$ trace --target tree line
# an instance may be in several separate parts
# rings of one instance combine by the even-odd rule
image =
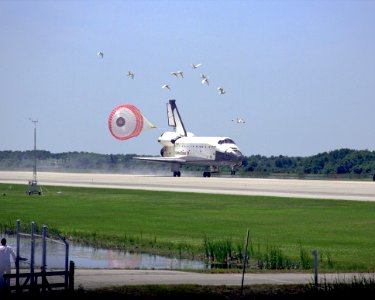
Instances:
[[[245,156],[243,162],[236,173],[245,176],[272,176],[287,175],[301,177],[339,177],[362,178],[373,178],[375,171],[375,151],[363,150],[355,150],[343,148],[306,157],[272,156],[268,157],[260,155]],[[74,152],[52,153],[45,150],[27,151],[0,151],[0,170],[32,170],[35,162],[37,163],[37,169],[43,171],[99,171],[106,172],[169,171],[169,165],[133,160],[132,158],[137,154],[101,154],[86,152]],[[200,169],[192,166],[185,166],[185,170],[195,171]],[[223,172],[229,172],[229,169],[223,168]]]
[[[312,156],[302,157],[275,156],[267,157],[259,155],[254,155],[246,158],[246,159],[243,163],[242,167],[245,172],[252,172],[260,174],[296,174],[300,176],[304,176],[308,175],[313,176],[330,177],[335,176],[352,175],[352,177],[372,177],[375,173],[375,151],[363,150],[353,150],[344,148],[340,149],[321,153]]]

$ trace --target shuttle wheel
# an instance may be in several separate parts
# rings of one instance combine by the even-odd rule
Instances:
[[[174,171],[173,174],[174,177],[180,177],[181,176],[181,172],[179,171]]]
[[[203,177],[211,177],[211,172],[209,172],[205,171],[204,173],[203,171]]]

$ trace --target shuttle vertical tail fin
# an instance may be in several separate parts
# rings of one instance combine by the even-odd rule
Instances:
[[[186,131],[180,115],[178,111],[177,107],[175,103],[176,100],[169,100],[169,103],[167,103],[167,111],[168,121],[168,125],[175,128],[175,132],[180,135],[183,136],[187,136],[187,132]]]

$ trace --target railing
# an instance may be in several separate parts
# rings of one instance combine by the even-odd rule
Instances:
[[[74,262],[70,261],[70,271],[44,271],[29,273],[31,272],[24,272],[16,274],[4,274],[4,283],[11,282],[13,281],[10,279],[15,279],[18,284],[15,285],[7,284],[4,285],[4,293],[10,293],[15,290],[17,293],[24,292],[24,290],[29,290],[27,291],[37,293],[49,291],[53,289],[57,288],[72,292],[74,291]],[[61,277],[66,278],[69,280],[59,281]],[[25,279],[21,285],[20,283],[21,279]]]
[[[16,267],[16,274],[3,274],[4,284],[3,291],[8,292],[16,291],[17,292],[22,292],[23,290],[27,290],[35,292],[42,292],[56,288],[63,288],[68,291],[74,291],[74,262],[69,260],[69,245],[64,238],[60,238],[63,242],[47,238],[47,227],[43,224],[42,232],[42,236],[35,234],[35,223],[31,222],[31,233],[29,234],[21,233],[19,220],[17,220],[17,234],[16,259],[15,263]],[[63,246],[65,251],[64,266],[57,267],[56,269],[64,269],[62,270],[47,270],[47,240],[52,243],[52,244],[61,248]],[[21,236],[26,248],[30,244],[30,257],[23,259],[20,254],[21,244]],[[42,247],[37,254],[41,256],[41,262],[37,263],[35,257],[36,239],[38,238],[42,238]],[[20,268],[20,262],[25,260],[28,260],[29,266],[28,271]],[[35,272],[35,267],[36,265],[40,266],[40,271]],[[24,240],[25,237],[30,237],[29,241]],[[29,256],[24,252],[22,256]]]

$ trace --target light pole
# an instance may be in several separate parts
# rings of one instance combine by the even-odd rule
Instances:
[[[38,186],[37,181],[36,160],[37,160],[36,155],[36,122],[37,124],[38,120],[33,120],[30,118],[29,118],[34,124],[34,157],[33,174],[33,178],[30,182],[29,180],[29,188],[27,192],[28,195],[30,195],[34,193],[41,195],[41,190]]]

